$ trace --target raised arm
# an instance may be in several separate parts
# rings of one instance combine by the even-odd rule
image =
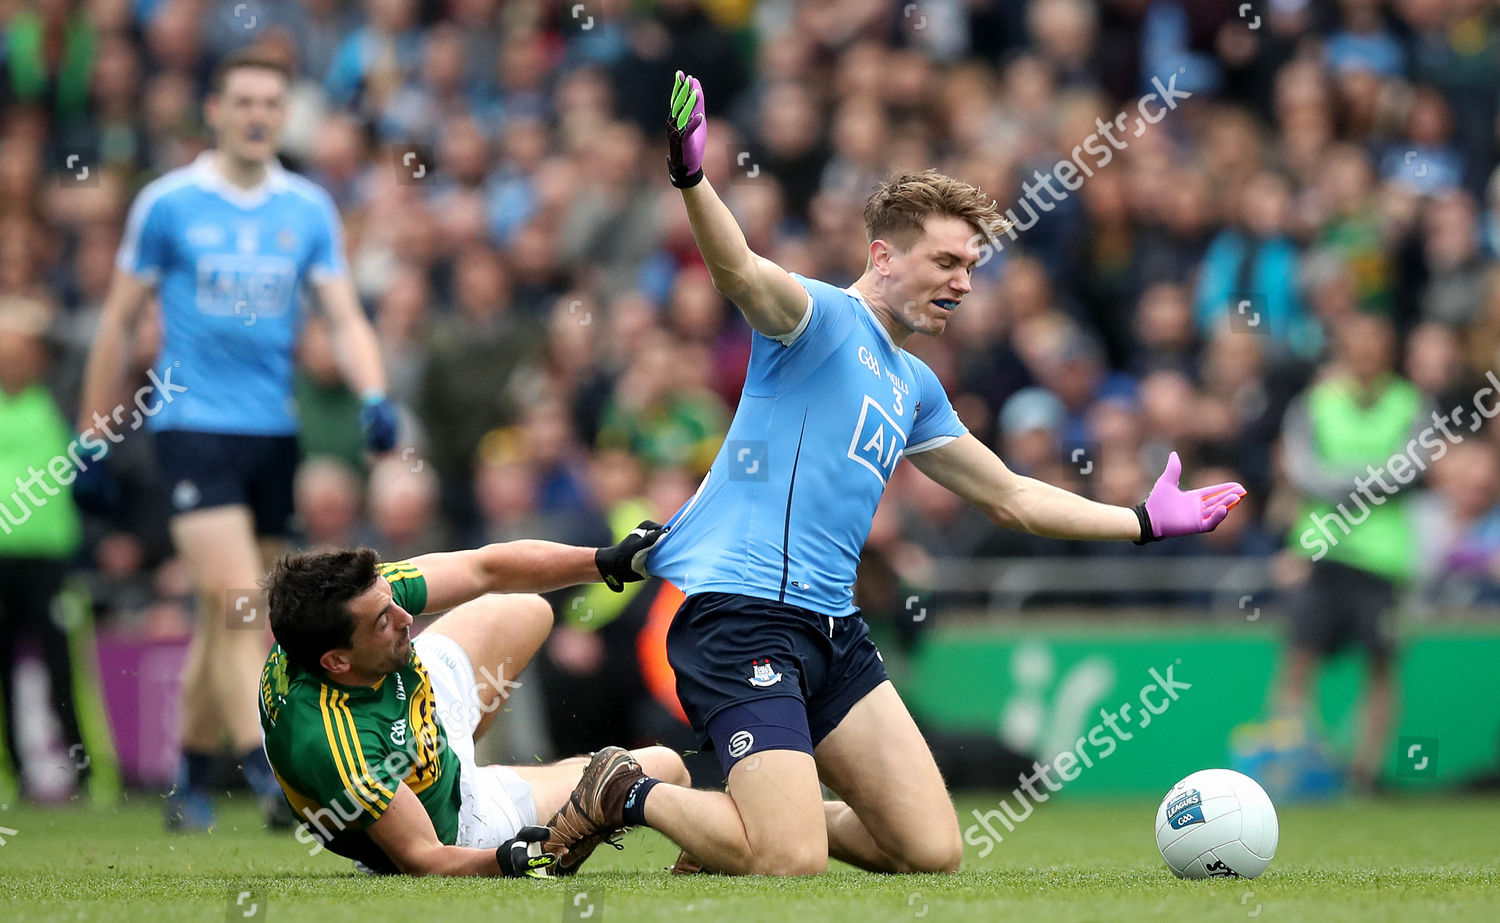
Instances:
[[[673,185],[681,190],[694,240],[708,267],[716,289],[734,302],[754,329],[767,337],[780,338],[797,330],[811,306],[808,292],[783,268],[753,252],[733,216],[701,172],[706,136],[703,93],[699,81],[678,71],[674,85],[669,123],[669,173]]]
[[[545,592],[576,585],[603,581],[618,593],[625,583],[645,579],[645,554],[665,531],[656,522],[644,521],[616,545],[605,548],[587,548],[537,540],[522,540],[487,545],[476,549],[423,555],[410,560],[422,573],[427,583],[428,597],[425,612],[440,612],[488,593]]]
[[[998,525],[1054,538],[1094,540],[1132,540],[1143,543],[1169,537],[1212,531],[1243,496],[1244,487],[1231,482],[1185,491],[1178,486],[1182,464],[1174,451],[1147,499],[1133,509],[1096,502],[1035,479],[1015,474],[994,453],[970,433],[943,446],[909,457],[913,464],[930,478],[972,503]]]

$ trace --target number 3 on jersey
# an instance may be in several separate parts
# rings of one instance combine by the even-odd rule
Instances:
[[[905,433],[875,399],[866,394],[848,451],[847,456],[867,468],[884,482],[888,481],[905,447]],[[896,413],[901,414],[900,393],[897,393]]]

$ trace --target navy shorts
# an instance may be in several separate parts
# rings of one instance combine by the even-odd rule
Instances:
[[[833,619],[800,607],[744,595],[710,592],[689,596],[677,611],[667,637],[667,654],[676,676],[678,697],[703,747],[715,749],[726,773],[736,761],[761,750],[792,749],[808,753],[835,728],[855,704],[888,677],[880,653],[868,636],[868,626],[858,614]]]
[[[1396,587],[1390,580],[1373,573],[1336,561],[1324,559],[1312,562],[1307,582],[1294,596],[1290,607],[1291,637],[1294,645],[1326,657],[1334,655],[1351,645],[1359,645],[1372,657],[1384,659],[1392,655],[1396,646],[1394,624],[1396,605]]]
[[[300,458],[297,436],[242,435],[179,430],[154,432],[156,458],[171,515],[228,505],[246,505],[252,513],[257,537],[287,537],[293,533],[293,481]]]

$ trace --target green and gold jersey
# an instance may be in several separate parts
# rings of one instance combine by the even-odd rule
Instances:
[[[370,687],[341,685],[299,667],[276,644],[271,651],[260,680],[260,717],[267,755],[291,809],[326,848],[383,872],[398,871],[364,830],[386,811],[400,782],[405,782],[422,802],[442,843],[453,845],[456,839],[460,804],[460,759],[451,750],[437,714],[429,674],[414,650],[408,663]],[[422,612],[428,599],[425,578],[410,562],[380,564],[377,571],[389,581],[395,602],[412,615]]]

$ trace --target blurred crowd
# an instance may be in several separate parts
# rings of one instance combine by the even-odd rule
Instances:
[[[663,519],[691,494],[719,446],[742,385],[751,331],[705,273],[665,170],[664,118],[674,70],[692,71],[706,88],[710,146],[704,168],[758,252],[803,275],[848,285],[865,267],[864,196],[890,170],[936,167],[987,190],[1005,210],[1026,198],[1048,204],[992,245],[947,336],[909,344],[940,375],[966,425],[1015,469],[1119,505],[1138,503],[1173,448],[1182,454],[1191,484],[1240,479],[1251,495],[1215,534],[1147,547],[1070,544],[1004,532],[903,465],[871,534],[872,587],[917,579],[930,558],[1113,554],[1276,555],[1297,513],[1278,447],[1287,406],[1332,366],[1335,328],[1358,314],[1384,318],[1396,335],[1391,365],[1436,408],[1468,403],[1500,361],[1500,5],[1482,0],[928,0],[896,5],[872,0],[588,0],[584,4],[488,0],[0,0],[0,338],[70,417],[129,202],[140,187],[209,145],[200,110],[214,62],[247,44],[282,59],[294,76],[283,162],[328,189],[341,210],[352,273],[379,335],[404,426],[401,449],[380,461],[362,454],[354,397],[340,383],[325,329],[311,316],[302,341],[298,397],[307,456],[295,488],[308,545],[372,544],[387,558],[520,536],[603,543],[626,505]],[[86,522],[78,560],[108,615],[148,633],[178,633],[190,622],[190,581],[172,557],[148,439],[126,439],[111,460],[126,487],[119,516]],[[1500,443],[1488,427],[1425,471],[1419,582],[1431,600],[1468,603],[1500,599]],[[1026,193],[1109,124],[1120,125],[1107,161],[1059,197]],[[1142,97],[1169,85],[1178,95],[1154,123],[1135,119]],[[143,375],[160,332],[148,323],[134,354]]]

